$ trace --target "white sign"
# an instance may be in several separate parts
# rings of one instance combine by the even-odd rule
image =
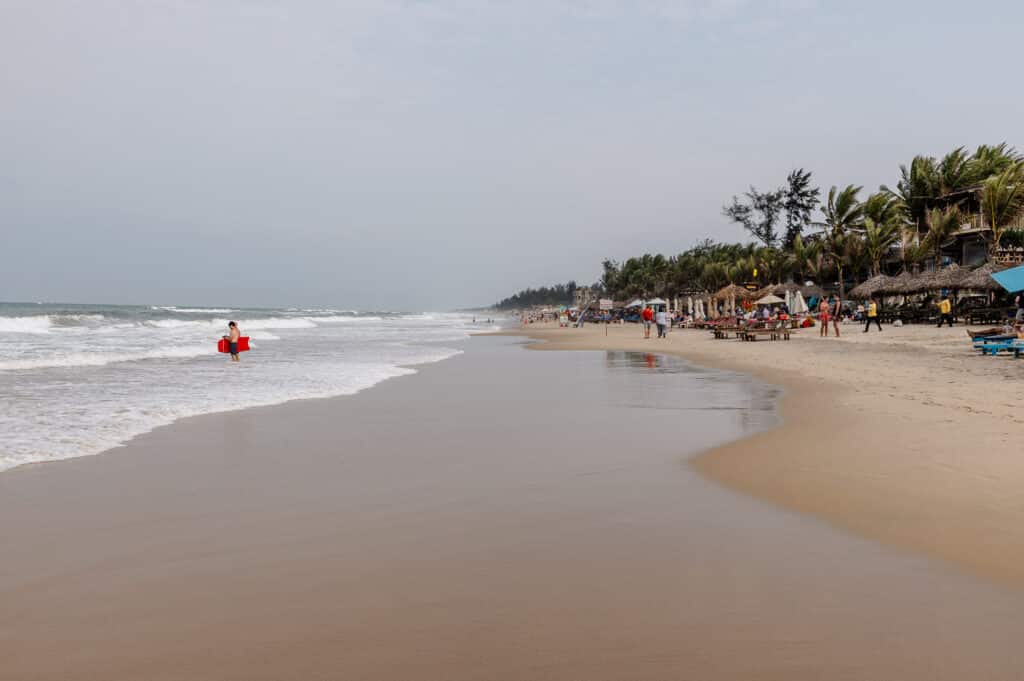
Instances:
[[[611,310],[613,307],[613,301],[610,299],[599,299],[599,306],[600,310]]]

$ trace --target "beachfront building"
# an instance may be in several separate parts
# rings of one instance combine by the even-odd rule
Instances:
[[[577,287],[574,292],[574,307],[580,309],[584,309],[597,299],[597,294],[591,287]]]
[[[1013,224],[1008,225],[999,248],[991,249],[994,233],[985,216],[982,207],[984,185],[975,185],[940,195],[930,202],[930,208],[942,211],[954,209],[962,215],[960,227],[947,238],[941,248],[941,261],[937,263],[933,257],[925,262],[925,270],[953,263],[966,267],[976,267],[991,261],[1003,265],[1015,265],[1024,262],[1024,244],[1016,243],[1015,239],[1007,238],[1009,234],[1019,234],[1024,228],[1024,216],[1020,216]],[[923,240],[927,234],[922,230],[919,236]]]

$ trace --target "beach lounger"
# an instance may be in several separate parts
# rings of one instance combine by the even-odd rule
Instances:
[[[1018,358],[1024,350],[1024,343],[1015,339],[1003,341],[986,343],[979,346],[983,354],[987,354],[995,357],[1000,351],[1006,351],[1013,354],[1015,358]]]
[[[998,336],[975,337],[972,343],[974,348],[981,351],[985,355],[986,351],[994,346],[1012,343],[1016,340],[1016,336],[1003,334]]]

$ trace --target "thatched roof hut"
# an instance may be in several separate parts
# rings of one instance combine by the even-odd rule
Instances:
[[[745,299],[749,299],[753,297],[751,292],[746,289],[735,284],[730,284],[711,295],[712,298],[720,300],[727,300],[730,298]]]
[[[943,289],[958,289],[962,287],[962,282],[967,273],[954,263],[946,267],[930,270],[917,277],[910,292],[917,293],[935,291]]]
[[[904,271],[899,275],[882,284],[876,291],[876,293],[885,294],[900,294],[905,295],[913,293],[918,290],[920,276],[916,276]]]
[[[1002,287],[991,277],[992,273],[1000,271],[1005,268],[999,265],[992,263],[988,263],[968,273],[961,279],[960,286],[961,289],[977,291],[1001,291]]]
[[[867,299],[884,289],[885,286],[891,282],[893,278],[882,273],[871,278],[852,289],[848,294],[849,297],[855,299]]]
[[[793,293],[798,291],[806,298],[816,297],[820,298],[823,294],[823,290],[819,286],[812,284],[801,285],[791,281],[782,284],[771,286],[771,293],[780,296],[784,296],[786,292]]]

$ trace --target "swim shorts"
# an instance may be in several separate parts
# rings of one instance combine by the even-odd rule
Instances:
[[[229,343],[229,350],[230,354],[235,355],[239,354],[238,353],[238,343],[236,342],[233,342]]]

